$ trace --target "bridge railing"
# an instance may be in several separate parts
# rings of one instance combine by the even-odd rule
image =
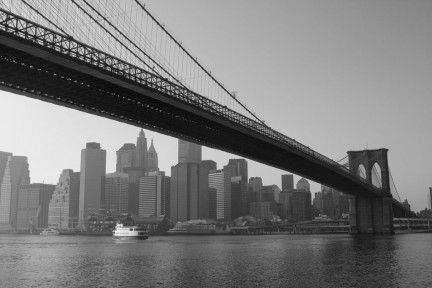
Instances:
[[[337,168],[358,180],[364,182],[364,179],[351,172],[344,166],[285,135],[272,129],[266,125],[249,118],[218,103],[181,86],[177,85],[146,70],[126,62],[118,58],[96,49],[74,39],[70,36],[64,35],[7,11],[0,8],[0,30],[16,37],[30,41],[37,45],[53,50],[61,54],[84,62],[120,76],[164,94],[168,95],[205,111],[210,111],[224,119],[228,120],[261,135],[290,146],[330,166]]]

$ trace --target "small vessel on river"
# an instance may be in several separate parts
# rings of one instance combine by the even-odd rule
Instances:
[[[52,228],[46,228],[40,232],[40,235],[46,236],[51,235],[58,235],[61,233],[57,230]]]
[[[133,238],[137,239],[141,239],[145,240],[148,239],[149,235],[146,228],[137,226],[125,226],[121,223],[117,223],[117,224],[113,231],[113,237],[118,238],[124,238],[129,239]]]

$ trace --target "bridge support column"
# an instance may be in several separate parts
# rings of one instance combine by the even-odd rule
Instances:
[[[392,198],[390,197],[377,198],[355,197],[349,198],[350,215],[350,234],[391,234],[394,232],[393,227]]]

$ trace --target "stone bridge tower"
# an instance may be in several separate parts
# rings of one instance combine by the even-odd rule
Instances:
[[[387,155],[388,149],[383,149],[356,151],[349,151],[348,154],[350,171],[364,178],[367,183],[374,185],[372,174],[374,167],[379,167],[381,172],[381,176],[379,180],[381,185],[375,185],[381,192],[374,198],[354,196],[349,199],[350,211],[350,232],[353,234],[362,233],[393,233],[393,223],[392,196],[390,190],[390,186],[388,160]]]

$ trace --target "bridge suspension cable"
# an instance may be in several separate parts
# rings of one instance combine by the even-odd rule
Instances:
[[[392,192],[393,188],[399,200],[399,202],[403,202],[402,201],[399,194],[394,181],[390,170],[389,168],[390,182],[390,188]]]
[[[212,100],[237,112],[248,116],[262,124],[267,125],[240,100],[236,93],[232,92],[223,84],[188,51],[183,43],[171,33],[165,25],[160,22],[140,0],[82,0],[62,1],[40,0],[0,0],[0,7],[38,23],[117,57],[175,83]]]

